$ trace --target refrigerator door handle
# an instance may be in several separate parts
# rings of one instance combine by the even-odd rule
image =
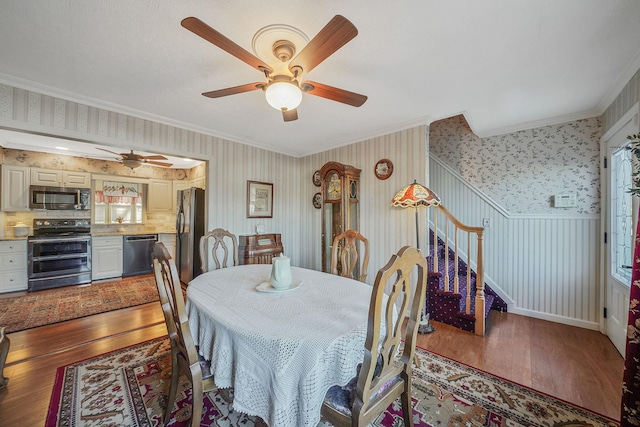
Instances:
[[[177,221],[177,230],[178,234],[184,234],[185,228],[184,213],[185,212],[181,210],[178,214]]]

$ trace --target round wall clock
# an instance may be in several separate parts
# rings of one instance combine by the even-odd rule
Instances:
[[[180,180],[182,180],[186,178],[186,171],[183,169],[180,169],[176,170],[176,178]]]
[[[321,186],[321,178],[320,171],[318,170],[316,171],[315,171],[312,178],[314,186],[319,187]]]
[[[313,199],[313,205],[316,209],[320,209],[322,204],[322,199],[321,194],[322,193],[318,192],[314,194]]]
[[[392,175],[393,171],[393,163],[388,159],[380,159],[376,164],[374,168],[374,173],[377,178],[381,180],[386,180]]]

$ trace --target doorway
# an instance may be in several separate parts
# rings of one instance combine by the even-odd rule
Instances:
[[[638,110],[637,104],[614,128],[610,136],[605,135],[602,148],[608,164],[603,174],[603,191],[602,222],[606,238],[604,249],[604,307],[606,311],[603,329],[623,357],[625,352],[632,265],[633,261],[634,239],[638,208],[638,200],[628,192],[632,185],[633,164],[629,141],[626,139],[627,135],[635,134],[638,130],[636,118]]]

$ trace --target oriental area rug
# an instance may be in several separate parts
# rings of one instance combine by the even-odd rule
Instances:
[[[142,275],[110,281],[92,283],[91,285],[71,286],[37,291],[13,297],[0,297],[0,325],[6,326],[6,332],[9,333],[69,320],[128,307],[139,305],[158,300],[158,292],[153,275]]]
[[[617,422],[597,414],[421,349],[416,349],[422,368],[414,367],[413,398],[413,417],[415,426],[533,426],[556,427],[602,426],[619,427]],[[139,344],[59,368],[57,373],[45,427],[64,426],[161,426],[163,410],[167,398],[171,369],[169,341],[164,337]],[[217,389],[205,395],[202,422],[201,426],[264,426],[261,420],[235,412]],[[186,426],[190,420],[190,393],[187,380],[182,378],[169,426]],[[371,424],[377,427],[394,427],[403,425],[400,401],[396,401]],[[328,426],[322,421],[319,426]]]

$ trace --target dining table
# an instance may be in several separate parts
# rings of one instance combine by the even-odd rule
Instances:
[[[276,291],[269,283],[272,265],[268,264],[254,264],[224,268],[204,273],[195,278],[188,284],[186,308],[191,332],[200,355],[209,361],[217,388],[233,388],[233,410],[259,417],[270,427],[291,427],[316,426],[320,420],[321,407],[327,390],[334,385],[343,385],[356,375],[356,366],[363,361],[372,286],[358,281],[310,269],[291,267],[292,281],[290,288]]]

